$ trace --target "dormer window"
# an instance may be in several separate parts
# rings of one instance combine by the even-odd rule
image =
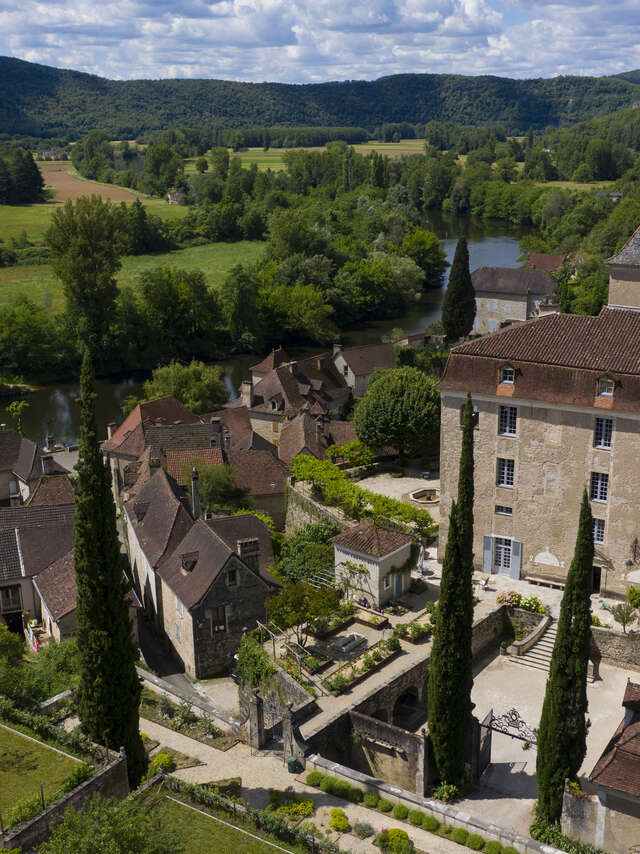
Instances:
[[[598,396],[603,397],[612,397],[614,393],[614,380],[607,378],[600,378],[598,381]]]
[[[515,368],[508,366],[502,366],[500,372],[500,383],[503,384],[513,385],[515,382]]]
[[[233,569],[230,569],[227,574],[227,583],[229,587],[236,587],[238,582],[237,577],[237,570]]]

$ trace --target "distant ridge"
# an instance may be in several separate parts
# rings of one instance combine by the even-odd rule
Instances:
[[[165,129],[170,126],[239,128],[251,126],[296,125],[362,126],[372,130],[383,122],[425,123],[433,119],[450,120],[471,125],[501,122],[508,132],[525,131],[531,125],[537,128],[572,124],[631,105],[637,96],[640,71],[606,77],[559,77],[548,79],[520,80],[490,76],[470,77],[460,75],[406,74],[383,77],[374,81],[353,81],[312,84],[251,83],[195,79],[114,81],[85,73],[44,66],[9,57],[0,57],[0,138],[15,135],[77,137],[93,129],[103,129],[114,138],[133,138],[145,131]]]

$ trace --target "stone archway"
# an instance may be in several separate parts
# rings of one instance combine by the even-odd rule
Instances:
[[[392,723],[396,726],[413,731],[423,724],[426,718],[426,705],[420,701],[419,692],[416,687],[411,686],[404,691],[396,700],[393,708],[392,719]]]

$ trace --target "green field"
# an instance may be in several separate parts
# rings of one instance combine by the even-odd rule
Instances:
[[[260,147],[249,148],[236,153],[230,152],[231,156],[238,157],[244,166],[256,163],[261,170],[271,169],[277,171],[284,168],[283,155],[288,150],[324,150],[324,145],[308,149],[270,149],[266,152]],[[424,153],[424,139],[402,140],[398,143],[388,143],[373,141],[353,146],[358,153],[365,155],[375,150],[381,153],[391,156],[398,156],[404,154]],[[190,171],[194,169],[195,158],[185,159],[186,171]]]
[[[557,187],[566,189],[581,190],[585,190],[602,189],[606,188],[613,189],[613,181],[595,181],[586,183],[571,181],[550,181],[548,182],[537,182],[537,186],[550,187]]]
[[[45,797],[56,792],[65,778],[78,766],[78,762],[72,758],[68,758],[43,744],[32,741],[18,733],[0,727],[0,813],[6,821],[9,809],[21,801],[39,794],[42,783]]]
[[[192,854],[210,854],[214,852],[237,852],[243,854],[274,854],[279,849],[265,841],[261,841],[227,825],[232,823],[231,818],[225,813],[220,813],[220,818],[227,824],[223,824],[169,798],[165,797],[153,806],[154,813],[163,815],[168,821],[173,830],[177,831],[185,843],[185,850]],[[293,852],[301,852],[305,849],[292,846],[278,840],[276,844],[281,849]],[[251,826],[247,828],[248,833],[258,836],[263,834]]]
[[[189,270],[200,269],[204,272],[208,285],[214,287],[221,284],[229,270],[237,263],[250,264],[256,260],[264,250],[266,244],[262,242],[241,241],[236,243],[213,243],[156,255],[127,256],[122,259],[122,267],[118,276],[118,285],[136,287],[139,273],[150,268],[161,266],[173,266]],[[62,286],[49,265],[34,266],[17,266],[0,268],[0,308],[7,306],[17,295],[24,295],[56,311],[63,309],[63,295]]]

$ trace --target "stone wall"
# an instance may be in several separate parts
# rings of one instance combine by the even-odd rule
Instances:
[[[629,632],[625,634],[616,630],[599,628],[592,627],[591,659],[596,663],[601,661],[636,670],[640,670],[640,632]]]
[[[322,521],[329,521],[335,523],[342,531],[357,523],[348,517],[337,508],[325,506],[311,497],[309,485],[300,483],[295,484],[289,483],[287,493],[286,504],[285,531],[286,535],[290,536],[305,525]]]
[[[562,833],[602,849],[611,854],[627,854],[635,848],[640,840],[640,804],[624,801],[611,795],[577,797],[565,790],[561,823]]]
[[[472,653],[474,661],[486,654],[492,647],[497,646],[500,642],[507,629],[506,616],[506,606],[499,606],[487,615],[474,621],[472,633]]]
[[[65,811],[70,807],[77,809],[91,796],[98,794],[102,797],[120,800],[129,794],[126,756],[123,752],[96,774],[46,809],[35,818],[4,834],[0,839],[2,846],[9,849],[20,847],[26,851],[43,842],[48,836],[53,825],[60,821]]]
[[[260,695],[265,702],[264,710],[265,714],[265,726],[267,730],[272,729],[279,724],[288,703],[292,703],[292,720],[296,725],[308,717],[317,708],[314,698],[292,677],[285,671],[272,658],[272,663],[276,668],[276,673],[267,686],[260,687]],[[239,704],[242,720],[248,719],[251,700],[251,694],[252,690],[247,683],[239,683]]]

